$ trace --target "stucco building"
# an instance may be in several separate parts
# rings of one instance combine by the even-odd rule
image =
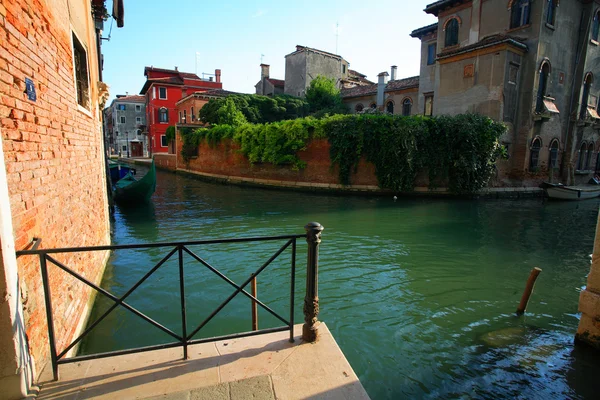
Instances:
[[[0,397],[4,399],[21,399],[28,395],[28,389],[49,358],[48,329],[39,258],[34,256],[16,257],[15,251],[31,247],[33,238],[41,238],[41,248],[74,247],[110,244],[109,216],[101,119],[108,88],[102,82],[100,48],[103,25],[107,13],[104,0],[3,0],[0,5],[0,106],[0,294]],[[48,262],[48,272],[57,349],[61,352],[81,330],[85,324],[92,299],[92,289]],[[92,253],[58,254],[58,260],[93,283],[100,283],[109,253],[100,251]],[[114,13],[118,26],[122,26],[122,10],[116,1]]]
[[[218,89],[222,89],[221,70],[216,68],[214,76],[204,79],[195,74],[182,72],[176,68],[172,70],[153,67],[145,67],[144,74],[147,79],[140,93],[146,100],[146,125],[150,154],[168,152],[168,145],[165,132],[168,127],[177,123],[178,119],[178,113],[176,103],[189,93]]]
[[[109,154],[116,154],[129,157],[141,157],[148,156],[148,143],[147,136],[144,134],[146,122],[146,116],[145,97],[137,95],[117,95],[110,105],[104,111],[104,130],[108,145],[108,150]]]
[[[591,0],[560,1],[556,0],[441,0],[427,6],[424,11],[438,18],[438,23],[414,30],[411,35],[421,40],[422,45],[418,100],[423,113],[436,115],[477,112],[506,123],[509,132],[500,139],[508,150],[509,160],[498,162],[498,173],[494,185],[536,185],[545,180],[561,180],[565,183],[577,183],[587,181],[598,165],[600,120],[597,113],[600,91],[594,82],[600,71],[600,48],[598,42],[599,2]]]
[[[284,94],[285,82],[284,80],[278,79],[270,78],[270,66],[267,64],[261,64],[261,79],[255,86],[256,94],[261,95],[272,96],[277,95]]]

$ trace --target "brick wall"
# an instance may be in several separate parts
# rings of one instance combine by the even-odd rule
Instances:
[[[42,238],[42,248],[107,244],[110,240],[100,118],[98,108],[98,76],[95,37],[91,17],[75,22],[69,20],[69,14],[91,16],[90,2],[82,0],[3,0],[0,6],[0,127],[4,151],[16,249],[24,249],[33,237]],[[19,257],[19,277],[30,349],[39,367],[48,357],[46,317],[38,258],[31,256]],[[59,351],[73,336],[77,328],[83,324],[90,297],[90,290],[49,264],[54,313]],[[77,104],[74,76],[70,25],[73,22],[80,40],[87,47],[90,79],[90,111],[85,111]],[[75,253],[56,258],[92,281],[100,282],[107,253],[98,252],[94,254]],[[24,93],[26,76],[34,81],[37,93],[37,102],[29,101]]]

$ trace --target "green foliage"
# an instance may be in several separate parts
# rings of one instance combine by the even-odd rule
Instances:
[[[310,111],[315,117],[320,118],[324,117],[328,114],[345,114],[348,112],[346,107],[342,102],[340,91],[336,86],[335,80],[319,75],[314,79],[312,80],[309,87],[306,92],[306,100],[308,103]]]
[[[238,95],[231,95],[224,98],[212,99],[201,108],[199,115],[200,120],[211,125],[220,124],[229,124],[231,121],[223,119],[228,115],[219,112],[228,100],[232,101],[235,105],[236,109],[240,111],[249,123],[266,123],[284,120],[300,118],[308,115],[308,105],[306,101],[292,96],[284,95],[280,95],[272,97],[266,96],[243,94]]]
[[[176,131],[175,126],[168,126],[165,133],[166,139],[168,143],[174,140],[175,140]]]
[[[198,152],[198,148],[203,137],[204,137],[206,128],[200,128],[196,129],[190,128],[180,128],[179,132],[182,142],[182,146],[181,155],[183,159],[186,163],[193,157],[197,156]]]
[[[226,98],[222,106],[217,110],[217,117],[220,125],[222,124],[234,126],[238,126],[248,122],[247,121],[243,113],[239,110],[234,102],[231,98]]]
[[[451,192],[460,194],[476,192],[485,186],[494,171],[496,159],[502,155],[502,149],[497,140],[507,130],[503,125],[483,116],[471,114],[448,117],[427,118],[419,116],[407,117],[387,115],[359,115],[331,117],[323,121],[323,129],[326,133],[331,145],[330,152],[332,163],[339,165],[340,181],[344,184],[350,184],[351,173],[355,170],[362,154],[374,164],[380,187],[402,191],[409,191],[413,189],[417,172],[423,169],[429,172],[430,188],[445,183]]]

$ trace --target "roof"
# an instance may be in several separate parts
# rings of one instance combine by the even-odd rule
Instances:
[[[438,55],[438,59],[446,58],[454,55],[466,53],[478,49],[490,47],[498,44],[507,43],[527,51],[529,47],[523,42],[527,39],[518,37],[513,37],[503,34],[496,34],[485,37],[480,41],[470,45],[458,48],[454,48],[449,50],[443,51]]]
[[[193,79],[201,79],[197,74],[193,73],[182,72],[178,70],[174,70],[154,67],[152,66],[148,67],[146,66],[144,70],[144,76],[147,76],[148,71],[150,71],[168,73],[181,76],[182,78]]]
[[[422,37],[434,32],[437,31],[438,27],[438,23],[437,22],[430,25],[416,29],[411,32],[410,36],[414,38],[422,38]]]
[[[191,94],[184,97],[175,104],[178,105],[192,97],[209,97],[207,98],[224,97],[230,95],[236,95],[241,93],[226,90],[222,89],[211,89],[213,90],[201,91],[197,91]]]
[[[115,101],[128,102],[145,102],[145,97],[140,95],[117,95]]]
[[[364,78],[366,78],[367,75],[360,73],[357,71],[350,69],[348,69],[348,73],[350,76],[354,76]]]
[[[169,77],[155,78],[147,79],[143,87],[140,92],[140,94],[144,95],[153,83],[160,83],[165,84],[178,85],[180,86],[184,84],[184,79],[178,76],[172,76],[174,77]]]
[[[341,90],[341,94],[343,98],[361,97],[373,95],[377,94],[377,88],[378,84],[370,84],[372,85],[358,86]],[[396,80],[388,81],[387,86],[386,84],[385,92],[389,92],[396,91],[413,88],[418,88],[419,84],[419,76],[412,77]]]
[[[446,9],[448,9],[461,4],[468,2],[472,0],[440,0],[426,6],[424,12],[435,15],[437,17],[440,12]]]
[[[287,57],[294,54],[305,51],[310,51],[327,56],[340,59],[343,59],[343,57],[332,53],[309,47],[300,45],[296,45],[296,51],[292,52],[284,57]]]
[[[283,80],[271,78],[267,78],[267,82],[268,81],[276,87],[281,87],[282,89],[285,85],[285,81]]]
[[[356,82],[359,84],[367,85],[375,83],[371,81],[367,79],[366,80],[366,75],[361,73],[354,70],[348,69],[348,77],[346,80],[350,82]]]

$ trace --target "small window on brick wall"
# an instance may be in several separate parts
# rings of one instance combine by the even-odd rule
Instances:
[[[167,147],[168,145],[166,135],[161,135],[161,146],[163,147]]]
[[[87,55],[84,47],[73,32],[72,36],[73,44],[74,70],[77,100],[78,104],[86,109],[90,109],[89,102],[89,89],[88,70]]]

